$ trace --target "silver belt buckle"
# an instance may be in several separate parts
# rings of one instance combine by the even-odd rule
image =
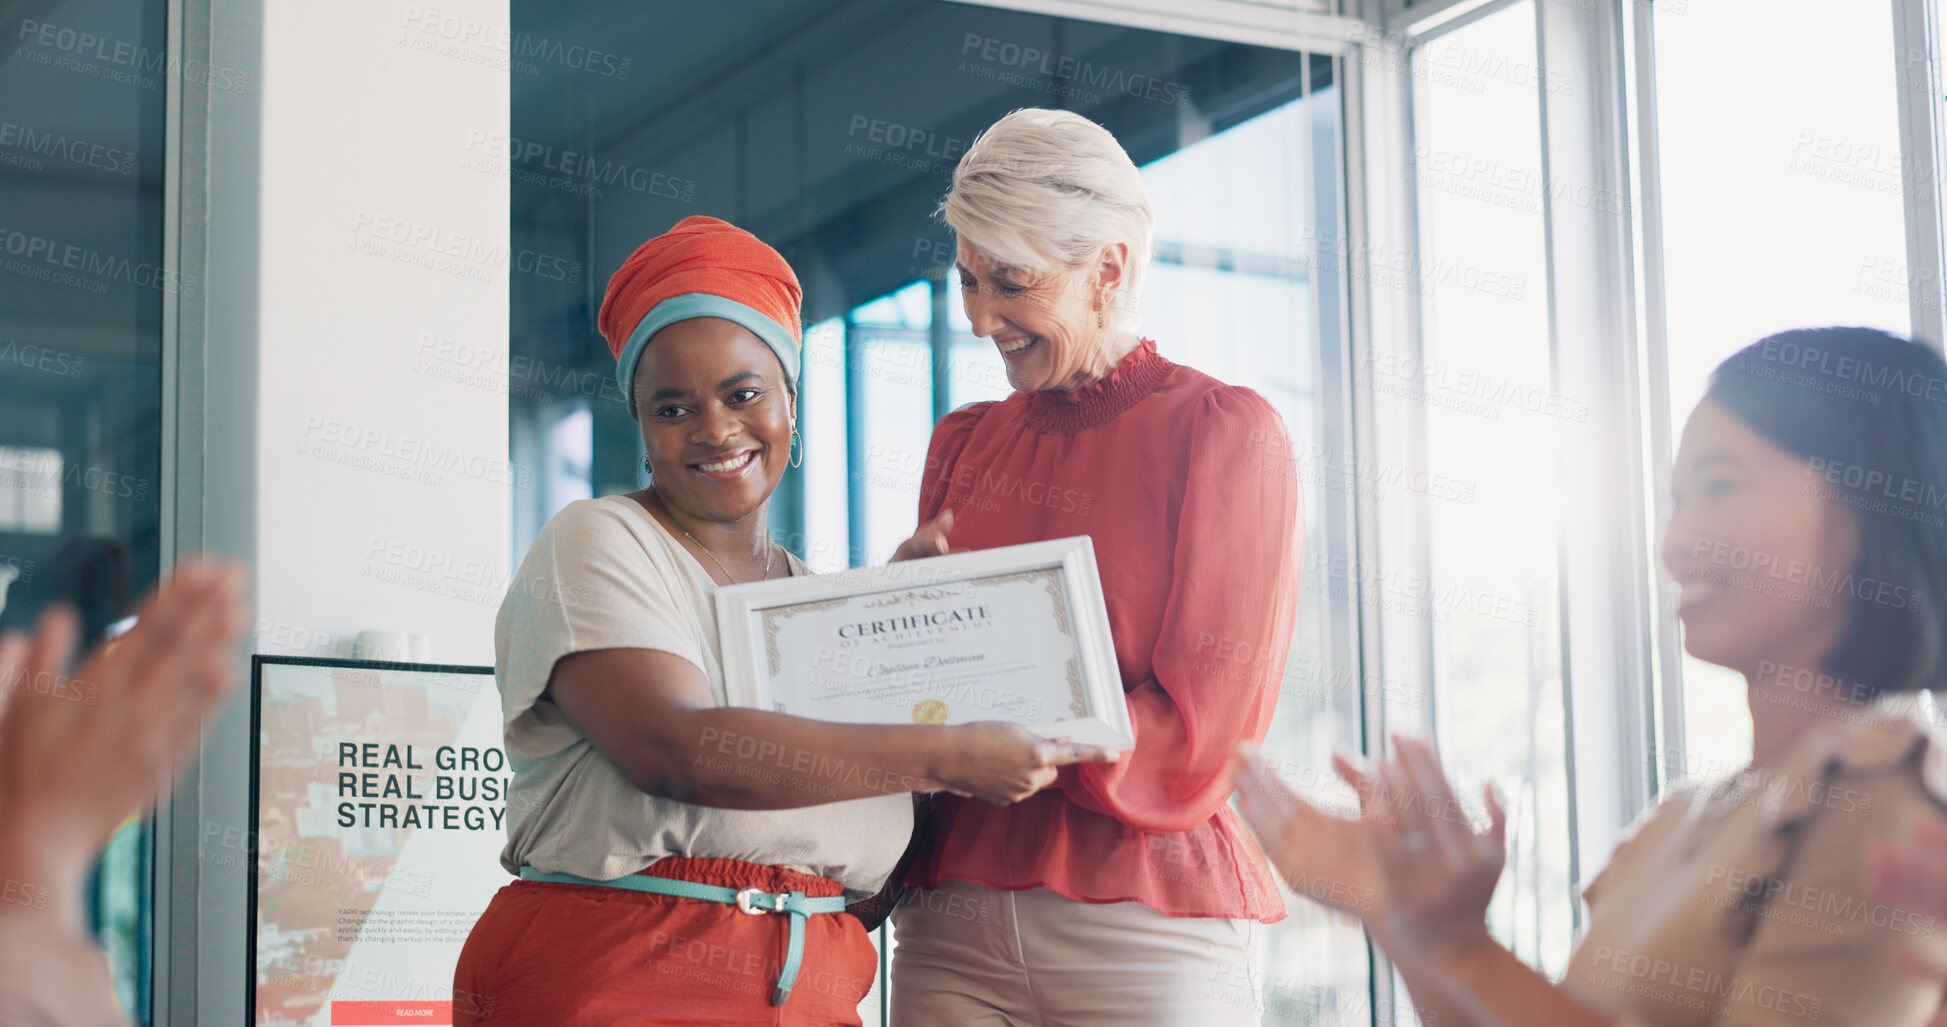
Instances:
[[[759,915],[783,912],[786,898],[784,894],[768,894],[755,887],[746,887],[736,894],[736,905],[744,914]],[[769,908],[759,905],[753,905],[753,901],[760,901],[767,897],[770,901]]]

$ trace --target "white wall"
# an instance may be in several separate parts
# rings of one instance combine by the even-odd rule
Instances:
[[[267,4],[263,77],[261,349],[258,456],[258,586],[261,653],[348,655],[351,637],[361,629],[395,629],[428,635],[431,660],[460,663],[492,662],[491,621],[508,576],[509,488],[526,482],[529,471],[508,465],[507,407],[509,204],[503,159],[498,175],[479,170],[481,136],[505,136],[509,119],[506,0],[432,0],[426,3]]]
[[[507,0],[437,0],[437,8],[388,1],[316,5],[295,0],[180,0],[172,27],[190,56],[235,72],[220,92],[197,80],[182,83],[179,230],[185,269],[203,268],[204,303],[177,305],[170,354],[166,546],[242,555],[253,560],[259,621],[253,652],[342,657],[359,629],[394,629],[428,635],[432,660],[491,663],[493,616],[508,576],[509,486],[525,473],[507,464],[509,197],[504,170],[478,170],[476,138],[508,131]],[[247,689],[209,730],[196,762],[158,814],[154,1022],[160,1027],[248,1023],[248,877],[229,852],[203,842],[249,828],[250,720]]]

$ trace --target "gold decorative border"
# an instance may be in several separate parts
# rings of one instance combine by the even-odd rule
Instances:
[[[1072,636],[1066,596],[1061,583],[1059,566],[1020,572],[994,577],[977,579],[982,584],[999,584],[1017,581],[1039,581],[1051,598],[1052,612],[1058,629],[1062,634]]]
[[[1076,658],[1070,657],[1066,664],[1067,680],[1071,689],[1071,711],[1076,719],[1081,719],[1089,715],[1084,686]]]
[[[1050,597],[1058,629],[1065,635],[1071,635],[1068,612],[1067,598],[1060,579],[1059,570],[1049,569],[1039,573],[1044,575],[1042,582]]]
[[[860,604],[867,609],[876,609],[893,606],[912,601],[925,601],[950,598],[960,594],[952,591],[937,589],[910,590],[898,595],[887,594],[884,598]]]
[[[802,603],[764,609],[761,614],[765,637],[770,677],[774,678],[781,673],[781,656],[778,649],[777,636],[782,621],[801,613],[834,609],[848,604],[853,597],[840,597],[835,599],[809,603]]]

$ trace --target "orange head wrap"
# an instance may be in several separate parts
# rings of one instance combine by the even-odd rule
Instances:
[[[757,335],[777,353],[788,389],[796,394],[801,336],[799,317],[802,289],[792,269],[777,251],[747,231],[715,218],[694,215],[635,249],[609,281],[597,323],[617,361],[617,378],[633,409],[633,375],[648,340],[664,326],[693,317],[716,317],[734,321]]]

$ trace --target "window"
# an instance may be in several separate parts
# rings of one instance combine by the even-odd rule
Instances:
[[[799,414],[801,467],[791,472],[801,484],[804,507],[801,556],[815,573],[824,573],[864,563],[852,557],[850,512],[851,488],[846,412],[846,335],[844,318],[834,318],[805,328],[800,381]]]
[[[513,135],[536,160],[510,160],[514,249],[574,257],[583,273],[512,273],[510,425],[517,464],[588,469],[588,491],[601,496],[639,487],[640,433],[614,389],[585,389],[576,398],[534,385],[610,374],[612,363],[593,326],[607,274],[638,244],[693,213],[724,217],[779,247],[805,284],[805,342],[799,403],[802,466],[788,471],[771,504],[771,532],[819,571],[884,561],[914,527],[928,438],[938,417],[960,405],[1010,394],[993,344],[974,337],[946,273],[953,263],[953,236],[933,215],[960,155],[978,132],[1010,109],[1065,106],[1107,126],[1141,167],[1160,218],[1142,325],[1166,356],[1263,393],[1283,415],[1295,446],[1348,451],[1342,406],[1320,400],[1344,384],[1325,375],[1343,341],[1343,265],[1309,258],[1339,225],[1340,105],[1333,62],[1297,53],[955,3],[766,1],[764,19],[696,10],[677,26],[608,20],[595,4],[514,3],[514,30],[540,39],[587,35],[598,22],[636,62],[626,82],[598,76],[513,76]],[[1307,575],[1288,678],[1267,752],[1294,765],[1327,766],[1333,747],[1359,747],[1362,690],[1349,659],[1355,622],[1346,597]],[[1266,1022],[1311,1023],[1325,1010],[1359,1023],[1369,1014],[1368,964],[1359,929],[1294,900],[1289,921],[1271,933]],[[514,549],[523,553],[547,516],[580,493],[548,473],[541,488],[515,494]],[[642,170],[640,190],[625,175],[598,189],[538,172],[548,153],[570,153],[579,166]],[[1344,550],[1351,527],[1344,514],[1307,519],[1309,559]],[[1343,486],[1314,473],[1306,478],[1306,506],[1314,515],[1348,498]],[[1141,96],[1093,86],[1074,75],[1082,67],[1153,83]],[[585,421],[562,417],[577,401],[590,412]],[[530,383],[521,367],[550,369]]]
[[[1557,423],[1587,409],[1585,401],[1553,394],[1548,330],[1539,96],[1551,81],[1538,72],[1533,3],[1524,1],[1437,38],[1415,56],[1416,181],[1422,234],[1417,261],[1424,329],[1419,357],[1384,356],[1362,370],[1375,390],[1414,397],[1424,408],[1426,463],[1385,454],[1370,470],[1381,485],[1407,492],[1425,513],[1429,556],[1425,580],[1382,579],[1380,590],[1410,602],[1431,640],[1433,726],[1459,794],[1478,816],[1481,785],[1494,780],[1509,810],[1508,870],[1488,915],[1493,932],[1527,961],[1558,972],[1566,959],[1575,922],[1559,620]]]
[[[70,591],[77,576],[111,582],[100,611],[83,611],[88,628],[99,630],[156,579],[160,568],[162,319],[165,296],[197,297],[202,282],[165,266],[163,238],[163,134],[168,75],[162,72],[168,4],[141,0],[99,0],[93,3],[13,7],[4,19],[8,50],[0,66],[0,212],[0,450],[0,573],[9,578],[0,627],[26,626],[48,600],[78,598]],[[122,1005],[140,1023],[148,1021],[147,829],[134,822],[117,835],[90,888],[91,905]]]
[[[1335,234],[1339,190],[1335,162],[1339,138],[1338,90],[1326,86],[1145,165],[1141,173],[1157,217],[1154,258],[1145,289],[1142,326],[1163,353],[1227,382],[1250,385],[1279,411],[1290,439],[1292,464],[1303,485],[1305,568],[1292,644],[1276,712],[1262,751],[1295,788],[1311,790],[1335,749],[1359,750],[1363,687],[1350,655],[1353,617],[1347,596],[1314,570],[1344,556],[1345,539],[1333,531],[1333,508],[1346,502],[1348,481],[1321,454],[1347,452],[1348,440],[1321,398],[1322,368],[1344,340],[1337,314],[1344,286],[1339,264],[1310,257]],[[1288,919],[1269,930],[1265,944],[1262,1002],[1265,1024],[1368,1023],[1372,1015],[1367,954],[1359,924],[1294,896],[1286,902]]]
[[[1758,17],[1736,5],[1697,2],[1654,8],[1662,189],[1670,403],[1673,433],[1679,433],[1716,363],[1759,337],[1786,328],[1847,324],[1910,332],[1902,196],[1912,183],[1901,167],[1890,16],[1887,5],[1866,5],[1834,19],[1830,8],[1809,0],[1779,0]],[[1751,737],[1743,682],[1735,673],[1685,656],[1683,664],[1685,753],[1661,769],[1669,779],[1726,773],[1749,760]],[[1844,75],[1807,75],[1811,66],[1845,67]]]
[[[61,486],[64,468],[60,450],[53,448],[25,448],[0,446],[0,531],[31,535],[57,535],[61,529]],[[14,567],[17,578],[22,568]]]
[[[933,287],[923,279],[853,309],[848,316],[848,394],[858,397],[851,409],[853,425],[864,441],[863,481],[853,491],[859,535],[863,541],[862,564],[884,564],[915,527],[928,438],[936,418],[931,340]]]

